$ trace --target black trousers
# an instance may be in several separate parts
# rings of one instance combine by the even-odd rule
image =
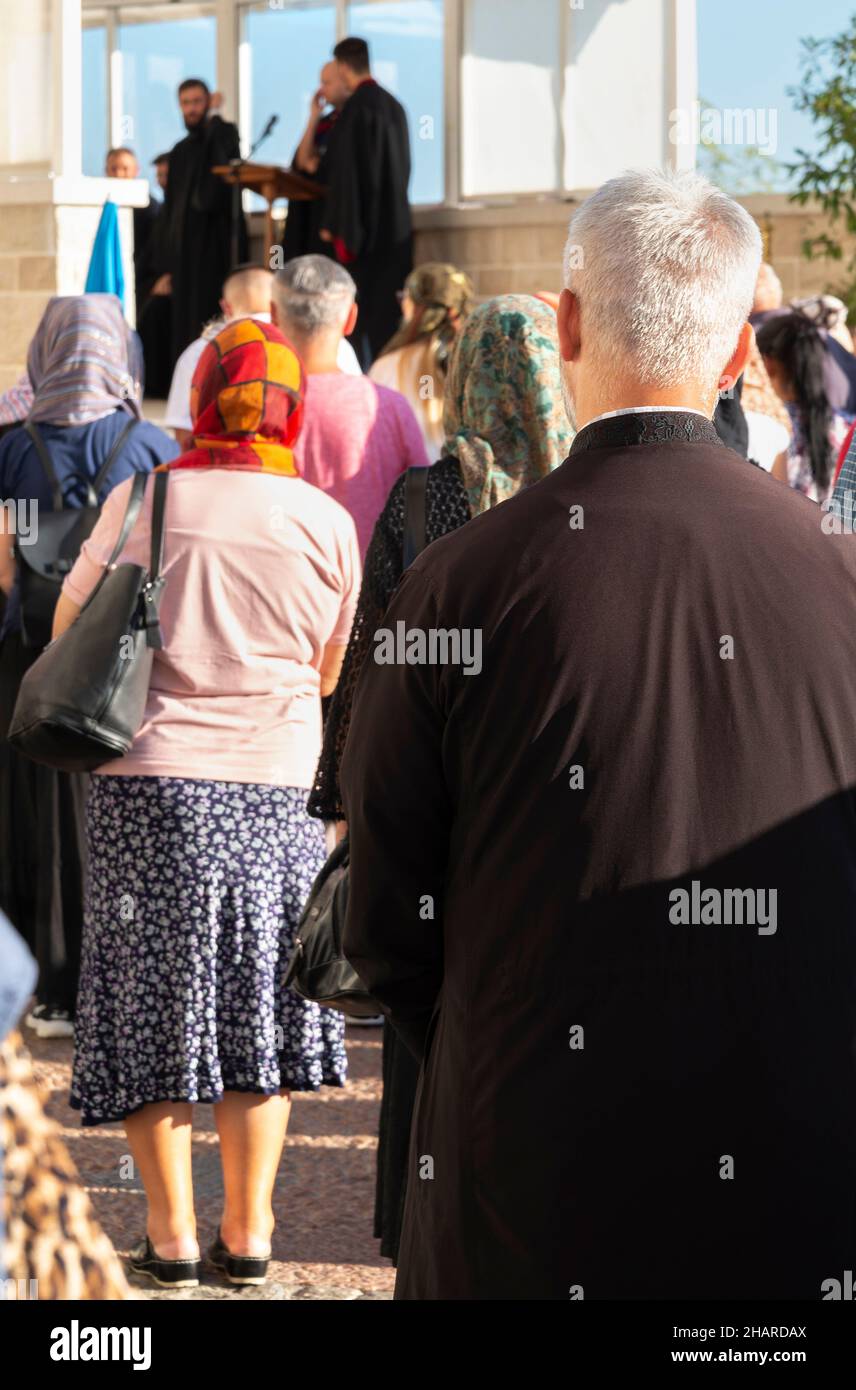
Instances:
[[[15,753],[6,737],[21,679],[40,652],[24,647],[18,634],[9,634],[0,642],[0,906],[30,946],[39,966],[38,1002],[74,1013],[80,963],[86,854],[85,804],[89,780],[86,774],[66,774],[37,764]]]
[[[401,307],[397,296],[412,268],[412,240],[408,239],[384,252],[362,258],[346,267],[357,284],[358,321],[349,339],[365,372],[397,329],[401,320]]]

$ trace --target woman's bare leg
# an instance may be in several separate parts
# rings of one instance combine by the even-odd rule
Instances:
[[[283,1091],[276,1095],[267,1096],[238,1092],[226,1092],[222,1101],[214,1107],[216,1127],[219,1133],[225,1197],[220,1230],[224,1244],[232,1254],[260,1257],[268,1256],[274,1224],[272,1195],[286,1133],[291,1107],[290,1092]]]
[[[125,1119],[124,1125],[135,1163],[143,1182],[148,1203],[147,1232],[157,1254],[165,1259],[190,1259],[198,1257],[191,1168],[192,1106],[188,1103],[159,1102],[147,1105]]]

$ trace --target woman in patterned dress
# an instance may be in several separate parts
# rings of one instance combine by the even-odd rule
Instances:
[[[282,982],[303,900],[324,859],[323,828],[304,811],[321,741],[320,698],[335,687],[356,604],[360,565],[354,525],[344,508],[297,477],[292,448],[300,427],[303,383],[298,358],[276,327],[244,318],[228,325],[208,344],[195,373],[192,392],[193,448],[169,464],[161,614],[163,649],[155,652],[149,697],[141,729],[129,753],[94,773],[87,818],[90,863],[71,1099],[86,1126],[122,1120],[149,1200],[146,1236],[131,1256],[131,1269],[169,1287],[193,1286],[200,1275],[190,1162],[193,1104],[214,1104],[226,1196],[220,1228],[208,1257],[236,1283],[264,1282],[273,1227],[271,1196],[288,1122],[291,1092],[345,1084],[344,1018],[283,991]],[[116,488],[63,588],[54,634],[73,621],[100,576],[118,537],[131,484]],[[150,545],[152,484],[119,561],[147,564]]]

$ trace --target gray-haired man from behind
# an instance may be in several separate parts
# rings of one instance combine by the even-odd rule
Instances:
[[[430,546],[407,570],[383,619],[386,628],[482,630],[483,663],[477,677],[451,665],[365,663],[340,774],[350,836],[350,887],[344,946],[350,960],[421,1063],[395,1296],[404,1299],[820,1299],[829,1281],[856,1267],[856,631],[856,555],[851,538],[824,535],[820,510],[722,445],[710,421],[720,385],[740,375],[752,338],[747,323],[761,252],[760,232],[745,210],[699,176],[634,173],[608,182],[574,213],[557,324],[567,395],[579,429],[567,460],[547,478]]]
[[[289,260],[273,279],[272,318],[300,354],[306,373],[304,418],[294,454],[302,477],[330,494],[350,512],[356,525],[361,553],[364,557],[375,523],[398,476],[409,466],[427,466],[429,462],[419,425],[407,400],[398,392],[377,384],[366,377],[344,376],[339,367],[338,354],[343,338],[353,330],[358,314],[355,283],[346,269],[323,255],[307,255]]]

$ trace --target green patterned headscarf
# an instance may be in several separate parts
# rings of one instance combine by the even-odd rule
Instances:
[[[532,296],[508,294],[492,299],[473,310],[465,324],[449,360],[445,391],[444,428],[446,437],[443,453],[459,460],[472,515],[483,512],[554,470],[566,458],[574,435],[566,416],[562,399],[555,311]]]

